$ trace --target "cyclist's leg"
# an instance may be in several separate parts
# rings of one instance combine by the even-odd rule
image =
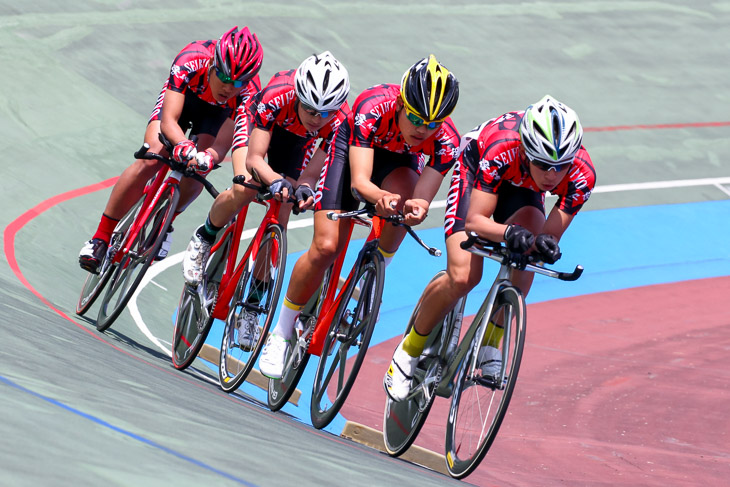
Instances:
[[[466,238],[466,233],[461,231],[451,235],[446,241],[447,259],[447,272],[430,282],[424,291],[419,301],[419,310],[414,321],[414,325],[395,350],[389,367],[384,378],[386,392],[395,400],[403,400],[407,395],[411,385],[411,378],[419,357],[422,353],[429,334],[454,306],[459,298],[468,294],[481,280],[483,259],[462,249],[460,245]]]
[[[346,230],[350,222],[345,221],[332,221],[327,218],[328,209],[315,212],[314,219],[314,234],[310,248],[296,261],[287,289],[285,300],[296,306],[301,306],[307,302],[318,288],[326,271],[332,264],[338,255],[346,246],[348,236]],[[281,317],[273,333],[288,339],[293,331],[295,317],[284,321]],[[282,311],[288,306],[282,304]]]
[[[148,180],[153,177],[162,166],[160,162],[152,160],[138,159],[124,170],[112,189],[111,194],[104,210],[104,215],[112,219],[119,220],[127,213],[134,203],[138,201],[142,194]],[[162,144],[158,139],[160,121],[153,121],[148,124],[145,133],[144,140],[150,147],[149,151],[159,153],[163,150]],[[115,226],[112,224],[109,235]]]

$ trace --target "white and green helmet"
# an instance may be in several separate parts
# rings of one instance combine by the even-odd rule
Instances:
[[[527,108],[520,125],[520,135],[527,157],[551,165],[559,165],[572,161],[581,147],[583,131],[577,115],[574,111],[547,94],[543,99]]]

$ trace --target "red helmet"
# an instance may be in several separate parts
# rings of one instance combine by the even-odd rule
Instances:
[[[222,35],[215,48],[214,66],[232,80],[246,80],[254,77],[258,72],[261,66],[263,58],[263,50],[256,35],[251,33],[247,26],[239,31],[237,26]]]

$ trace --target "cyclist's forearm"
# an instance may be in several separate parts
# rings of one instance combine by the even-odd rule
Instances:
[[[261,156],[249,153],[246,163],[247,168],[254,178],[262,184],[269,185],[275,180],[282,177],[272,169]]]

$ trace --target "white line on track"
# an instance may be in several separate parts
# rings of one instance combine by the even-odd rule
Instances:
[[[720,178],[711,178],[665,181],[608,185],[594,187],[593,193],[602,193],[643,190],[664,189],[699,186],[714,186],[730,197],[730,191],[722,185],[730,185],[730,176]],[[170,346],[164,346],[159,339],[150,332],[143,319],[136,303],[137,297],[149,282],[164,288],[153,282],[153,278],[174,265],[181,263],[184,253],[182,252],[169,256],[164,261],[154,264],[148,271],[128,304],[129,310],[138,328],[152,343],[169,356],[171,356]],[[305,228],[313,225],[313,218],[308,218],[290,222],[288,229]],[[252,238],[256,231],[255,228],[242,232],[242,240]],[[446,200],[439,200],[432,203],[431,208],[442,208],[446,206]]]

